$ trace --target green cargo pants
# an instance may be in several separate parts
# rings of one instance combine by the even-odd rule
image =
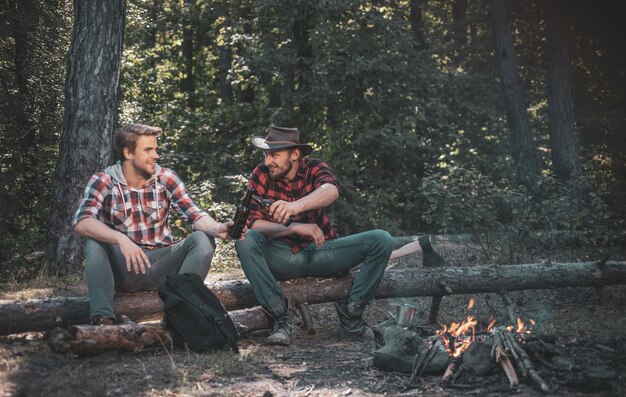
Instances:
[[[392,251],[392,238],[389,233],[383,230],[373,230],[326,241],[320,249],[311,243],[307,248],[294,254],[286,243],[267,238],[261,233],[253,229],[248,231],[244,239],[236,241],[235,245],[243,270],[251,285],[258,301],[274,317],[286,311],[283,291],[277,283],[277,280],[312,277],[336,276],[346,273],[350,269],[361,264],[359,271],[355,277],[348,298],[348,302],[364,301],[370,302],[380,282]]]
[[[156,290],[165,280],[168,275],[183,273],[197,273],[203,280],[207,276],[215,248],[215,240],[198,230],[183,240],[168,247],[151,250],[143,249],[152,265],[145,274],[137,274],[127,271],[125,260],[118,246],[104,243],[91,239],[87,239],[85,247],[85,275],[90,303],[90,317],[102,316],[114,319],[113,302],[114,291],[129,292],[144,290]]]

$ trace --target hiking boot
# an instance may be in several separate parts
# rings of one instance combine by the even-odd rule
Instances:
[[[423,267],[438,267],[445,266],[446,264],[445,260],[438,254],[433,250],[429,236],[425,235],[418,238],[418,241],[423,253]]]
[[[113,325],[115,324],[115,320],[104,316],[99,315],[94,317],[90,320],[92,325],[102,326],[109,325]]]
[[[287,300],[286,310],[281,315],[273,316],[274,322],[273,330],[267,339],[267,343],[271,345],[279,345],[286,346],[290,344],[292,335],[294,334],[294,326],[291,302]]]
[[[362,314],[368,303],[360,301],[349,303],[343,301],[341,302],[335,302],[334,305],[338,315],[341,329],[343,330],[352,336],[359,337],[374,340],[374,332],[362,318]]]

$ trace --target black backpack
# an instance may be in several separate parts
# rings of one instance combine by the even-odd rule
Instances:
[[[222,304],[209,288],[204,284],[199,275],[192,273],[185,273],[176,275],[168,276],[166,280],[158,289],[159,295],[164,304],[163,309],[165,316],[165,323],[175,347],[182,347],[186,346],[191,350],[198,352],[213,351],[224,348],[229,348],[237,353],[237,343],[239,336],[239,332]]]

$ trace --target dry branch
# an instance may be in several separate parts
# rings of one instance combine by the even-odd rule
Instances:
[[[511,334],[507,332],[507,336],[506,337],[513,352],[515,352],[521,361],[528,375],[535,384],[545,393],[551,392],[551,390],[547,383],[544,381],[536,370],[533,364],[525,350],[520,346]]]
[[[511,387],[517,386],[519,383],[518,377],[506,351],[504,341],[499,333],[494,333],[494,344],[492,352],[494,360],[501,365],[506,375],[509,380]]]
[[[431,296],[454,294],[476,293],[585,286],[593,287],[617,284],[626,284],[626,262],[609,261],[600,269],[595,262],[548,264],[530,264],[499,266],[486,265],[466,267],[396,269],[387,271],[375,295],[378,299],[398,297]],[[44,300],[12,301],[0,301],[0,335],[31,331],[38,331],[89,323],[89,306],[87,298],[55,298]],[[282,289],[297,302],[305,302],[311,304],[336,301],[345,298],[352,284],[351,275],[335,278],[309,278],[280,282]],[[118,318],[125,315],[136,321],[161,318],[161,302],[156,292],[141,292],[116,296],[115,309]],[[230,311],[258,306],[249,283],[243,280],[207,284]]]

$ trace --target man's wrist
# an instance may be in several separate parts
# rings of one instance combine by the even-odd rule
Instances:
[[[122,244],[129,237],[121,232],[117,231],[115,237],[115,241],[118,246]]]
[[[296,214],[298,214],[304,212],[305,208],[304,207],[304,203],[302,203],[302,199],[301,199],[294,202],[295,204]]]

